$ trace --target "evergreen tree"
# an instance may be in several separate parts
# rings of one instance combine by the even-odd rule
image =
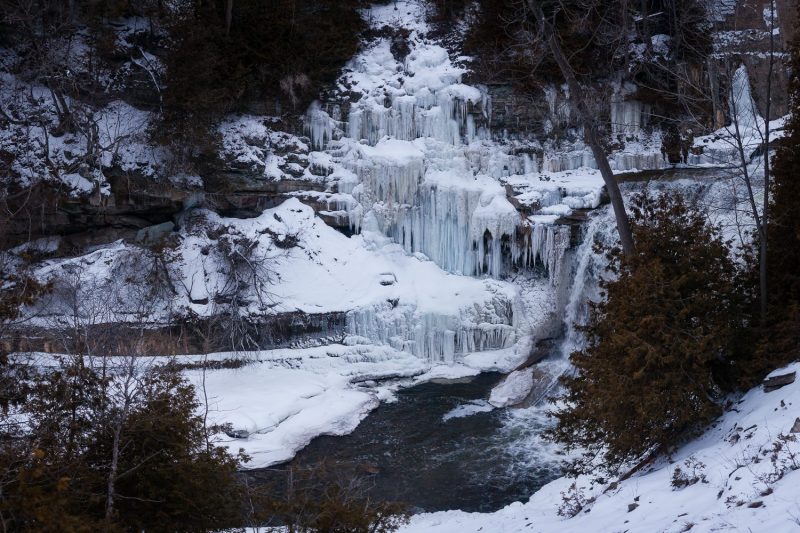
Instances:
[[[237,474],[239,459],[206,442],[203,421],[197,414],[197,401],[193,387],[172,367],[152,367],[134,375],[136,393],[120,395],[119,383],[130,376],[108,373],[86,365],[83,357],[78,357],[61,369],[44,371],[32,380],[26,403],[4,420],[0,437],[0,521],[7,531],[208,531],[240,526],[243,489]]]
[[[241,507],[244,500],[244,487],[239,483],[237,472],[241,459],[230,455],[224,448],[208,445],[202,417],[197,414],[198,402],[194,388],[176,371],[166,369],[147,375],[142,384],[145,399],[130,414],[121,440],[128,444],[120,460],[120,472],[135,472],[135,475],[121,476],[117,487],[120,497],[116,506],[116,519],[130,529],[141,531],[205,531],[209,529],[237,526],[241,524]],[[109,432],[105,431],[104,450],[110,450],[112,445]]]
[[[665,194],[656,198],[643,194],[634,199],[632,223],[637,248],[634,256],[626,259],[617,248],[608,251],[610,279],[601,282],[606,299],[592,306],[589,323],[584,329],[588,346],[570,357],[577,372],[563,378],[565,409],[554,413],[558,423],[550,437],[571,447],[580,446],[589,450],[588,460],[600,453],[606,464],[613,467],[652,451],[675,445],[690,432],[703,426],[719,413],[722,393],[730,387],[735,357],[734,346],[745,308],[738,287],[737,269],[717,228],[709,225],[704,215],[690,208],[679,194]],[[589,464],[577,464],[579,470]]]
[[[800,200],[800,41],[796,40],[791,44],[791,78],[790,83],[791,117],[786,126],[786,135],[774,158],[770,210],[771,215],[767,227],[769,245],[767,255],[769,298],[769,322],[762,332],[762,337],[749,373],[751,383],[776,367],[800,359],[800,211],[798,204]]]

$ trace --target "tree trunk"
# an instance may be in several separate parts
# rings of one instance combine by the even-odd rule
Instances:
[[[601,143],[597,128],[596,121],[587,106],[583,96],[584,92],[562,50],[558,37],[552,25],[546,18],[537,0],[527,0],[528,5],[539,23],[544,37],[552,54],[564,77],[570,92],[569,98],[575,109],[584,128],[585,140],[592,152],[608,192],[614,212],[617,227],[623,252],[626,257],[631,257],[634,252],[634,244],[630,224],[619,187],[608,162],[607,155]]]
[[[105,511],[105,518],[106,528],[109,528],[112,522],[114,509],[115,487],[119,466],[119,456],[120,448],[121,428],[122,422],[118,421],[114,428],[113,442],[112,447],[112,457],[107,482],[107,489]]]
[[[226,36],[230,36],[230,31],[232,20],[232,16],[233,4],[234,0],[226,0],[225,26],[225,32]]]
[[[767,267],[768,236],[769,194],[771,165],[770,161],[770,124],[772,81],[774,65],[775,39],[775,0],[770,0],[770,54],[768,66],[768,73],[766,91],[765,116],[765,130],[763,142],[764,146],[764,192],[762,212],[762,228],[759,246],[759,267],[760,311],[762,325],[766,324],[768,312],[768,290]]]
[[[122,439],[124,427],[127,422],[130,411],[134,401],[134,397],[137,393],[136,386],[136,366],[134,357],[128,357],[126,373],[121,392],[122,398],[122,403],[115,418],[113,429],[112,454],[107,481],[105,509],[105,522],[106,530],[110,530],[113,521],[116,492],[116,482],[119,477],[119,461],[123,446]]]

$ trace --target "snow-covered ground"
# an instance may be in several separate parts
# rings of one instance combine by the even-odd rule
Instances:
[[[454,365],[435,365],[405,352],[400,352],[386,346],[354,345],[330,345],[314,348],[264,351],[238,355],[253,361],[241,368],[205,371],[205,393],[208,397],[209,422],[213,424],[231,424],[234,431],[246,432],[246,437],[234,439],[221,432],[215,439],[234,452],[241,448],[253,458],[246,468],[259,468],[289,460],[315,437],[322,435],[343,435],[352,432],[360,421],[382,401],[392,401],[394,389],[435,379],[457,379],[490,370],[508,372],[526,356],[512,349],[482,352],[478,357],[469,357]],[[190,369],[186,374],[199,390],[203,389],[203,371]],[[229,357],[234,354],[213,354],[209,359]],[[193,356],[190,360],[198,361],[207,356]]]
[[[344,435],[350,433],[381,402],[393,402],[397,389],[435,380],[454,380],[475,376],[482,372],[510,372],[527,357],[528,352],[518,346],[469,354],[456,363],[435,363],[387,346],[360,344],[331,344],[323,346],[243,352],[221,352],[201,355],[157,356],[137,359],[137,370],[142,371],[152,365],[172,363],[185,367],[184,374],[197,389],[200,414],[207,418],[208,425],[221,427],[212,439],[235,454],[241,449],[252,458],[244,468],[261,468],[290,460],[315,437],[322,435]],[[41,367],[60,367],[69,356],[44,353],[15,354],[17,360]],[[112,373],[116,367],[127,370],[127,362],[117,357],[93,358],[87,356],[86,365],[106,364]],[[493,409],[485,403],[482,410]],[[471,413],[460,413],[452,416],[464,416]]]
[[[68,301],[60,301],[62,291],[66,299],[79,290],[82,319],[104,322],[142,318],[130,309],[138,303],[148,305],[148,321],[158,323],[162,312],[208,316],[218,311],[218,295],[224,294],[231,281],[228,243],[245,243],[253,263],[258,263],[263,273],[249,277],[239,296],[246,307],[240,311],[254,319],[299,311],[311,315],[347,313],[345,332],[329,331],[329,336],[347,333],[347,341],[388,345],[434,362],[452,362],[469,353],[524,345],[532,332],[549,326],[558,316],[554,287],[545,280],[532,280],[523,286],[500,280],[450,274],[421,254],[410,255],[385,236],[368,230],[349,238],[326,225],[310,207],[293,198],[253,219],[223,218],[210,211],[196,211],[188,221],[168,265],[175,291],[165,302],[135,301],[124,279],[130,279],[141,266],[131,261],[138,248],[119,242],[81,257],[46,261],[36,271],[41,279],[74,280],[73,285],[43,300],[34,311],[34,322],[50,326],[69,320]],[[89,305],[102,303],[106,311],[101,319],[89,316]],[[105,288],[101,303],[95,290],[98,286]]]
[[[401,528],[404,533],[437,532],[441,533],[582,532],[627,532],[631,533],[736,531],[741,532],[789,532],[800,529],[800,382],[796,382],[772,392],[765,392],[761,386],[751,390],[740,399],[700,437],[681,448],[669,457],[614,485],[607,482],[593,485],[588,477],[557,479],[536,492],[527,503],[518,502],[494,513],[468,513],[453,511],[415,515],[408,526]],[[561,515],[569,508],[569,504],[581,503],[582,508],[573,518]],[[770,374],[779,375],[800,371],[800,362]]]

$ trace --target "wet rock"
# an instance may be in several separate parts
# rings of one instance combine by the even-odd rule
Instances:
[[[800,433],[800,418],[796,418],[795,422],[790,430],[791,433]]]
[[[790,384],[794,383],[796,376],[796,372],[793,372],[785,374],[779,375],[769,377],[763,381],[763,387],[765,392],[771,392],[778,389]]]
[[[163,241],[175,228],[175,223],[168,221],[163,223],[146,227],[139,230],[136,235],[135,239],[137,243],[148,245],[155,244]]]
[[[244,439],[248,438],[250,434],[247,430],[240,429],[238,430],[230,430],[225,432],[228,437],[235,439]]]

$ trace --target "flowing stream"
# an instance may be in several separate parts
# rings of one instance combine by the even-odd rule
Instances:
[[[343,467],[351,467],[368,477],[370,496],[376,499],[405,502],[414,512],[454,509],[486,512],[496,510],[515,501],[525,500],[541,486],[559,475],[559,463],[539,437],[545,418],[538,409],[492,409],[485,401],[491,389],[503,376],[496,373],[485,373],[475,377],[453,381],[429,382],[399,391],[395,402],[382,405],[371,414],[349,435],[340,437],[324,436],[314,439],[289,465],[303,467],[324,461]],[[261,483],[282,479],[288,464],[252,473]]]

